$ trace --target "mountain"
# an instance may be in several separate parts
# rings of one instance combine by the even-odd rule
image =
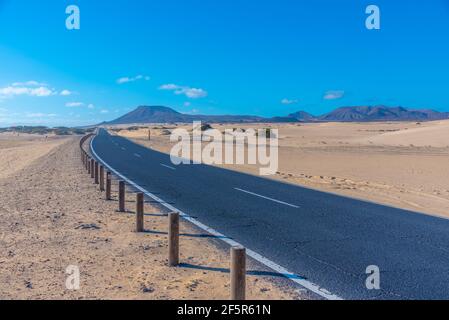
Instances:
[[[162,106],[141,106],[136,109],[113,121],[105,123],[110,125],[123,124],[154,123],[186,123],[196,121],[215,123],[224,122],[222,123],[254,122],[263,122],[265,118],[254,116],[226,115],[202,115],[182,114],[170,108]]]
[[[257,116],[233,115],[196,115],[180,113],[170,108],[162,106],[141,106],[113,121],[102,123],[109,125],[128,124],[151,123],[189,123],[195,121],[199,121],[211,123],[271,123],[312,122],[359,122],[382,121],[425,121],[449,119],[449,112],[440,112],[433,110],[426,109],[416,110],[407,109],[402,107],[370,106],[341,107],[323,115],[317,116],[312,115],[304,111],[299,111],[289,115],[270,118],[265,118]]]
[[[411,110],[401,107],[371,106],[359,106],[355,107],[345,107],[339,108],[329,113],[323,115],[316,118],[317,121],[329,122],[330,121],[349,122],[386,121],[427,121],[434,120],[449,119],[449,113],[442,113],[432,110]]]
[[[316,117],[304,111],[299,111],[289,115],[288,117],[295,119],[298,121],[303,122],[315,121],[316,119]]]
[[[149,107],[141,106],[136,109],[132,111],[113,121],[109,122],[109,124],[127,124],[147,122],[161,123],[174,122],[183,122],[186,116],[170,108],[162,106],[155,106]]]

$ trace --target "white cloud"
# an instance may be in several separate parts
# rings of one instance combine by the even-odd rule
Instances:
[[[0,89],[0,97],[9,98],[16,96],[21,96],[25,95],[28,96],[43,97],[47,97],[56,94],[56,92],[52,89],[43,86],[39,87],[33,87],[17,86],[13,84],[13,85],[1,88]]]
[[[41,87],[45,87],[49,86],[45,83],[38,82],[33,80],[29,81],[23,82],[16,82],[11,85],[16,87],[20,86],[28,86]]]
[[[12,98],[16,96],[25,96],[42,97],[46,97],[58,94],[53,88],[49,87],[49,85],[45,83],[32,80],[31,81],[19,82],[15,82],[5,87],[0,88],[0,98]]]
[[[26,117],[31,118],[50,118],[58,116],[55,114],[53,114],[37,113],[28,113],[27,112]]]
[[[101,114],[105,114],[109,113],[109,111],[105,109],[104,109],[100,111]]]
[[[124,78],[119,78],[117,81],[118,84],[122,84],[126,83],[131,82],[131,79],[127,77],[122,77]]]
[[[60,92],[61,97],[62,96],[69,96],[73,94],[74,93],[66,89]]]
[[[296,99],[290,99],[284,98],[286,99],[282,99],[281,102],[281,103],[287,105],[296,104],[300,101]]]
[[[180,86],[173,84],[166,84],[161,86],[160,85],[159,90],[176,90],[181,88]]]
[[[184,95],[189,98],[194,99],[202,98],[207,96],[208,92],[203,89],[199,88],[193,88],[186,86],[181,86],[174,84],[166,84],[159,87],[159,90],[163,90],[172,91],[177,95]]]
[[[148,76],[140,75],[138,75],[134,77],[123,77],[116,80],[117,83],[119,84],[123,84],[133,82],[140,80],[150,81],[148,80],[152,79]]]
[[[207,92],[205,90],[196,88],[186,88],[179,90],[175,91],[175,94],[179,95],[183,94],[187,96],[188,98],[192,98],[193,99],[205,97],[207,96]]]
[[[93,109],[96,107],[92,104],[90,104],[86,107],[88,107],[88,109]]]
[[[184,105],[184,107],[188,107],[192,105],[191,104],[190,102],[185,102]]]
[[[344,97],[345,93],[345,91],[339,90],[337,91],[329,91],[325,93],[323,99],[328,100],[334,100],[339,99]]]
[[[47,97],[55,95],[68,96],[73,94],[73,92],[66,89],[59,92],[45,83],[32,80],[31,81],[19,82],[15,82],[7,86],[0,88],[0,99],[11,98],[18,96],[45,97]]]
[[[50,89],[46,87],[40,87],[33,89],[30,91],[30,95],[35,96],[41,97],[45,97],[56,94],[56,92],[51,89]]]
[[[68,107],[80,107],[84,106],[84,103],[82,102],[69,102],[68,104],[67,102],[65,106]]]

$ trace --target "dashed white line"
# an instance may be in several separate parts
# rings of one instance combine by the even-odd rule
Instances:
[[[126,151],[126,148],[122,147],[120,148],[124,151]]]
[[[159,164],[162,166],[172,170],[176,170],[176,168],[163,164]]]
[[[255,193],[242,189],[238,188],[234,188],[235,190],[249,194],[255,196],[268,200],[281,204],[291,207],[296,208],[300,208],[299,206],[295,205],[282,201],[272,198],[268,197]]]
[[[136,153],[134,153],[134,157],[135,156],[139,158],[141,158],[141,155]]]

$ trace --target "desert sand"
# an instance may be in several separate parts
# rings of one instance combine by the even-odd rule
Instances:
[[[1,152],[0,157],[0,179],[6,177],[15,172],[16,172],[25,167],[38,158],[46,154],[51,150],[65,141],[65,139],[56,137],[46,138],[45,136],[35,135],[21,135],[10,133],[0,133],[0,148]]]
[[[389,205],[427,214],[449,217],[449,133],[449,121],[436,121],[432,122],[332,123],[297,124],[248,124],[212,125],[222,131],[227,128],[262,128],[269,127],[279,130],[279,172],[270,178],[328,192]],[[122,130],[116,133],[150,148],[168,153],[173,145],[169,140],[169,133],[175,126],[150,126],[153,140],[148,141],[148,128],[142,128],[134,131]],[[258,175],[258,167],[249,165],[228,165],[227,168]],[[191,129],[191,126],[176,126]]]
[[[116,192],[118,188],[117,183],[113,183],[114,200],[108,202],[83,169],[79,156],[78,145],[79,138],[49,139],[28,136],[18,137],[1,137],[0,144],[0,163],[10,163],[1,170],[0,185],[1,198],[0,216],[0,299],[229,299],[229,249],[218,240],[209,237],[185,222],[181,222],[181,267],[167,268],[167,217],[153,208],[149,203],[145,205],[145,226],[148,231],[142,234],[135,233],[134,203],[135,195],[128,189],[126,214],[116,212],[117,207]],[[302,294],[287,286],[287,281],[249,262],[248,289],[248,299],[300,299]],[[71,264],[80,269],[80,290],[69,290],[65,287],[67,276],[66,269]]]

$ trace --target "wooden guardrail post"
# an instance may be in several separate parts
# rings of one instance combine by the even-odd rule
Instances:
[[[169,213],[169,227],[168,238],[169,242],[168,249],[169,256],[168,259],[168,263],[170,267],[179,266],[179,213]]]
[[[231,250],[231,300],[245,300],[246,296],[246,249],[242,247],[238,246],[239,247],[232,247]]]
[[[99,177],[100,181],[100,191],[104,191],[105,190],[104,187],[104,166],[102,165],[100,165],[100,173]]]
[[[90,162],[90,158],[87,153],[83,148],[84,143],[91,137],[95,134],[93,134],[91,133],[86,135],[81,138],[79,144],[81,156],[81,159],[83,163],[83,165],[85,165],[86,170],[89,170]]]
[[[108,170],[106,177],[106,200],[111,200],[111,174]]]
[[[137,193],[136,196],[136,232],[139,233],[144,231],[144,194],[142,193]]]
[[[99,164],[96,160],[94,163],[94,170],[95,168],[94,175],[95,184],[99,184]]]
[[[88,162],[86,164],[87,169],[89,176],[91,173],[91,159],[92,158],[88,157]]]
[[[125,182],[123,181],[119,181],[119,212],[125,212]]]
[[[91,159],[90,164],[91,169],[90,167],[91,178],[94,179],[95,177],[95,160],[93,159]]]

